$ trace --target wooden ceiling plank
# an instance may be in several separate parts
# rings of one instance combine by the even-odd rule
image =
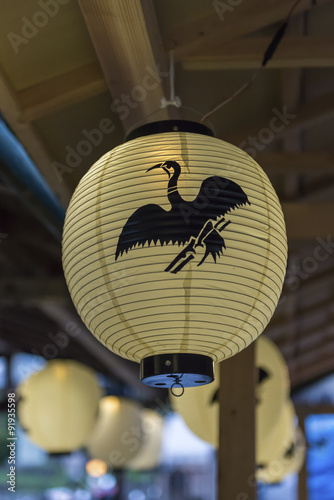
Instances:
[[[266,334],[283,348],[285,345],[290,344],[293,340],[299,341],[300,337],[308,336],[302,327],[308,324],[311,329],[313,325],[311,324],[326,321],[333,316],[334,310],[332,297],[326,301],[322,301],[319,305],[317,304],[304,310],[305,311],[300,310],[298,315],[288,321],[282,321],[269,325],[266,330]],[[299,332],[303,332],[300,335],[286,340],[285,332],[288,324]]]
[[[292,173],[301,175],[306,174],[315,175],[334,174],[334,152],[329,151],[325,152],[312,151],[296,152],[287,151],[281,152],[271,152],[260,152],[256,155],[255,159],[265,171],[267,175]]]
[[[328,346],[325,346],[328,348],[319,353],[318,352],[319,356],[315,357],[313,361],[308,360],[307,362],[303,363],[301,361],[299,365],[292,363],[288,363],[288,367],[290,375],[292,387],[308,383],[334,372],[334,350],[332,345],[330,350]]]
[[[292,6],[291,0],[272,0],[269,4],[267,0],[249,0],[246,2],[241,2],[228,10],[226,8],[226,2],[220,2],[216,0],[212,4],[211,12],[205,17],[200,18],[193,21],[184,26],[180,26],[172,30],[168,34],[168,38],[164,40],[166,47],[174,49],[177,60],[182,60],[186,55],[190,55],[201,49],[213,46],[219,41],[219,43],[230,41],[255,32],[274,23],[285,20]],[[313,3],[309,0],[302,0],[295,9],[293,15],[308,11],[313,7]],[[317,7],[326,3],[331,0],[317,0]]]
[[[214,70],[237,69],[248,69],[260,67],[262,61],[263,55],[271,41],[270,37],[255,37],[238,39],[226,44],[221,44],[200,53],[185,57],[180,59],[182,65],[185,70]],[[311,68],[334,67],[334,37],[289,36],[283,39],[281,43],[278,47],[274,57],[268,63],[267,68]]]
[[[282,205],[284,215],[286,223],[288,239],[311,240],[315,240],[316,243],[319,238],[331,238],[331,234],[333,233],[333,222],[334,204],[330,202],[313,203],[293,202],[284,202]],[[326,240],[324,240],[324,252],[331,252],[330,256],[334,251],[332,247],[330,243],[326,245]]]
[[[329,92],[302,105],[296,109],[288,109],[285,104],[280,111],[273,107],[272,114],[266,120],[256,125],[249,128],[237,131],[224,139],[237,145],[245,141],[251,137],[257,136],[261,130],[266,129],[272,124],[271,120],[275,120],[275,117],[281,117],[281,130],[273,133],[272,142],[282,138],[287,135],[305,130],[315,126],[334,116],[334,92]]]
[[[109,89],[114,99],[113,103],[126,132],[161,108],[161,100],[165,95],[163,87],[167,81],[169,75],[166,56],[160,36],[158,25],[155,14],[152,0],[118,0],[79,0],[79,4],[105,77]],[[160,112],[159,119],[167,119],[169,115],[169,108]]]
[[[6,121],[33,161],[45,180],[58,197],[61,204],[65,207],[68,205],[71,195],[65,183],[60,183],[54,171],[51,167],[52,159],[42,141],[31,123],[27,122],[22,116],[22,110],[14,91],[6,77],[0,69],[0,109]]]
[[[61,110],[72,105],[97,95],[107,90],[107,86],[99,64],[97,62],[88,64],[63,75],[58,76],[17,92],[17,98],[22,109],[22,115],[23,119],[29,122]]]

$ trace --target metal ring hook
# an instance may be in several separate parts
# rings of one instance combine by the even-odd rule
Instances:
[[[181,397],[184,393],[185,388],[184,387],[179,380],[176,380],[171,386],[171,392],[174,397]],[[173,392],[173,388],[175,391],[175,389],[178,385],[181,390],[182,390],[180,394]]]

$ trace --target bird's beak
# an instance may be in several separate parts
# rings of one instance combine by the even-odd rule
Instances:
[[[146,172],[148,172],[154,169],[158,168],[162,168],[168,175],[168,177],[170,177],[170,173],[167,168],[163,166],[165,164],[163,163],[159,163],[161,164],[154,165],[154,166],[149,168]]]

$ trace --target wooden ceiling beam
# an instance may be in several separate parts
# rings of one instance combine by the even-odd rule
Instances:
[[[22,109],[18,101],[14,91],[4,73],[0,69],[0,109],[6,121],[31,158],[42,175],[50,187],[58,197],[62,206],[67,208],[71,195],[65,183],[60,183],[53,168],[50,167],[53,160],[39,136],[31,123],[27,122],[22,115]]]
[[[23,119],[29,122],[59,111],[74,104],[95,96],[107,90],[107,85],[99,64],[97,63],[91,63],[67,73],[42,82],[30,87],[17,91],[16,95],[22,110],[21,114]]]
[[[333,234],[333,224],[332,215],[334,212],[334,204],[331,202],[312,203],[294,202],[283,202],[282,207],[286,223],[288,239],[299,240],[315,240],[316,243],[318,238],[331,238],[331,234]],[[329,245],[327,252],[334,252]],[[326,252],[326,240],[325,242],[325,250]]]
[[[283,338],[282,341],[278,340],[276,342],[285,359],[294,359],[295,357],[311,351],[320,344],[323,344],[333,339],[334,330],[333,321],[324,320],[319,322],[316,328],[309,331],[300,330],[296,336],[291,339]]]
[[[266,330],[266,334],[283,348],[284,345],[290,343],[289,339],[287,339],[285,334],[288,323],[296,328],[296,331],[302,331],[304,332],[299,337],[303,337],[307,335],[304,331],[305,325],[311,327],[321,321],[333,319],[334,314],[333,299],[331,298],[326,301],[321,301],[319,305],[317,304],[312,307],[308,307],[305,311],[299,311],[299,314],[293,319],[288,321],[282,321],[269,325]],[[297,337],[293,337],[293,341],[294,343]]]
[[[270,143],[282,138],[287,135],[305,130],[315,126],[334,116],[334,92],[329,92],[302,105],[297,109],[288,109],[287,106],[283,106],[282,109],[273,108],[271,116],[262,122],[249,128],[237,131],[224,139],[233,144],[238,145],[243,142],[250,143],[250,138],[258,139],[258,135],[264,129],[272,131],[272,138]],[[274,122],[278,124],[281,116],[280,126],[281,130],[273,130]],[[260,147],[263,148],[263,143]]]
[[[114,100],[113,104],[126,131],[143,121],[161,108],[161,99],[165,96],[164,87],[169,75],[166,56],[161,39],[158,25],[155,14],[153,1],[149,0],[92,0],[79,0],[79,4],[104,74],[109,89]],[[170,113],[168,107],[160,112],[159,119],[167,119]]]
[[[35,279],[22,277],[8,278],[2,278],[0,281],[0,307],[8,303],[19,303],[23,304],[27,301],[36,300],[53,300],[64,304],[68,302],[69,296],[64,277],[49,277],[35,277]]]
[[[259,152],[255,157],[255,159],[261,166],[269,176],[275,174],[304,174],[315,175],[334,174],[334,152],[321,152],[311,151],[297,152],[286,151],[284,152]]]
[[[288,367],[290,375],[291,383],[292,388],[296,388],[297,386],[304,385],[329,374],[334,373],[334,348],[333,344],[331,350],[329,350],[329,347],[318,353],[320,355],[311,362],[311,360],[304,364],[300,363],[299,365],[291,363],[288,363]]]
[[[269,3],[265,0],[249,0],[246,2],[241,2],[237,5],[233,6],[227,2],[221,2],[216,0],[211,3],[212,7],[211,12],[207,16],[196,19],[184,25],[182,25],[168,32],[168,36],[164,41],[167,48],[175,50],[175,56],[179,61],[187,55],[191,55],[200,49],[211,47],[218,43],[224,43],[247,35],[280,21],[285,20],[292,6],[291,0],[273,0]],[[293,15],[307,11],[314,7],[310,0],[302,0],[295,9]],[[330,0],[317,0],[317,6],[327,3]]]
[[[264,53],[271,42],[271,38],[262,36],[260,37],[238,39],[228,43],[220,44],[204,51],[180,58],[182,65],[185,70],[200,70],[248,69],[260,67]],[[289,36],[284,38],[278,47],[274,57],[268,63],[267,68],[311,68],[334,67],[334,37]]]

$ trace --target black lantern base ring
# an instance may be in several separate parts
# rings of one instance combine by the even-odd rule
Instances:
[[[167,354],[151,356],[145,358],[141,361],[140,366],[141,381],[146,385],[164,388],[181,387],[179,388],[199,386],[207,384],[214,380],[213,361],[209,356],[184,353],[178,353],[176,354]]]

